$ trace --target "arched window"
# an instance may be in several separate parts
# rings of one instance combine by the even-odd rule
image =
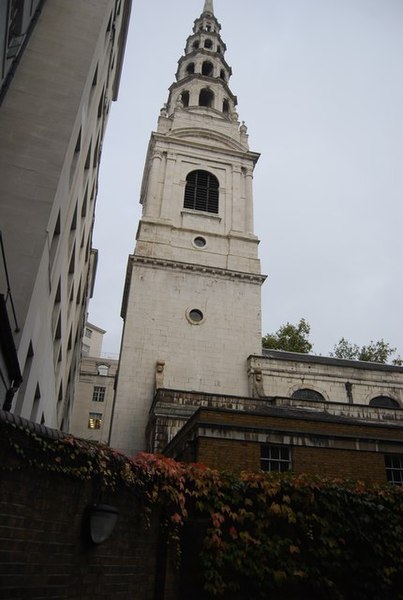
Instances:
[[[213,43],[211,39],[206,39],[204,43],[204,47],[207,49],[211,49],[213,45]]]
[[[213,213],[218,213],[219,199],[219,183],[217,178],[212,174],[206,171],[200,170],[190,172],[187,176],[184,200],[184,208]]]
[[[192,45],[193,50],[197,50],[199,48],[200,44],[199,40],[195,40]]]
[[[199,106],[208,107],[213,107],[214,99],[214,93],[210,90],[205,88],[200,91],[199,100]]]
[[[386,396],[380,395],[370,400],[369,405],[369,406],[373,407],[384,408],[400,408],[398,402],[391,398]]]
[[[229,111],[229,103],[227,99],[224,99],[223,102],[223,113],[227,114]]]
[[[195,64],[192,62],[186,66],[186,73],[189,75],[194,74],[195,70]]]
[[[202,75],[210,77],[214,76],[213,75],[214,67],[212,63],[209,61],[204,61],[202,67]]]
[[[322,402],[326,400],[325,399],[322,394],[314,390],[310,389],[303,388],[297,390],[292,394],[292,398],[297,399],[306,400],[310,400]]]
[[[190,98],[189,91],[183,91],[181,94],[181,99],[184,107],[188,107],[189,106],[189,102]]]

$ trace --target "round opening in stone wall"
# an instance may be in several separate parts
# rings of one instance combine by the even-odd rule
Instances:
[[[202,248],[206,246],[206,240],[205,238],[201,236],[196,236],[193,241],[195,246],[199,248]]]
[[[189,318],[191,322],[195,323],[199,323],[203,320],[204,316],[202,312],[200,310],[196,309],[191,309],[189,312]]]

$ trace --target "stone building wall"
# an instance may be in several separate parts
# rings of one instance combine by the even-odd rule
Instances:
[[[403,408],[403,367],[356,361],[344,360],[270,350],[262,356],[251,356],[248,361],[250,386],[249,391],[251,396],[274,397],[291,397],[294,392],[301,389],[311,389],[320,393],[326,402],[346,403],[368,405],[371,399],[381,395],[386,396],[396,401]],[[262,376],[262,385],[260,391],[256,384],[256,373]]]

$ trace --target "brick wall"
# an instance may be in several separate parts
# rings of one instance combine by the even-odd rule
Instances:
[[[198,442],[197,457],[197,461],[202,463],[212,468],[217,468],[234,471],[248,470],[255,471],[260,468],[260,444],[251,442],[244,442],[206,438],[200,438]]]
[[[319,474],[330,477],[361,479],[371,482],[386,483],[386,475],[384,455],[388,453],[403,454],[403,430],[401,426],[387,424],[358,422],[358,420],[337,418],[326,419],[326,415],[312,415],[298,419],[287,416],[287,411],[279,411],[278,416],[209,409],[199,409],[185,428],[182,435],[178,436],[177,443],[170,446],[170,454],[175,457],[175,449],[188,449],[187,441],[192,439],[195,453],[191,458],[212,468],[220,468],[236,472],[243,470],[255,471],[260,469],[261,444],[282,444],[290,447],[292,470],[297,473]],[[187,460],[186,452],[178,453],[180,460]]]
[[[296,447],[292,449],[292,466],[294,471],[312,474],[319,474],[331,477],[335,477],[355,479],[360,479],[372,482],[386,483],[386,474],[383,454],[374,452],[355,452],[338,449],[314,448]]]
[[[2,445],[0,476],[0,599],[5,600],[79,599],[172,600],[177,597],[175,576],[167,562],[166,541],[161,537],[157,514],[151,518],[151,525],[147,529],[133,493],[126,489],[119,489],[99,496],[99,486],[93,481],[82,481],[67,475],[40,470],[29,466],[4,444]],[[97,501],[116,506],[119,512],[117,524],[110,538],[100,545],[93,545],[86,534],[84,515],[87,507]],[[28,425],[44,437],[59,437],[61,433],[30,422]]]
[[[383,454],[372,452],[356,452],[337,449],[292,447],[292,471],[300,473],[320,474],[324,476],[357,479],[362,479],[373,482],[386,482],[386,475]],[[200,438],[198,445],[197,460],[202,463],[212,468],[220,468],[237,472],[243,470],[255,471],[260,469],[260,444],[252,442],[241,442],[233,440],[219,440],[211,438]]]

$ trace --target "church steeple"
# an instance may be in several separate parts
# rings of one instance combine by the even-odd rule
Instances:
[[[212,15],[214,15],[213,0],[206,0],[205,3],[203,13],[208,13]]]
[[[192,33],[187,39],[183,55],[179,60],[176,75],[176,82],[171,86],[168,101],[163,110],[163,116],[170,116],[178,109],[189,109],[197,112],[197,108],[210,109],[215,112],[214,117],[234,122],[238,128],[238,116],[236,112],[237,99],[229,87],[229,81],[233,71],[225,60],[226,46],[220,34],[221,26],[214,14],[213,0],[206,0],[202,14],[195,20]],[[209,113],[213,116],[213,112]]]
[[[176,80],[170,87],[168,100],[161,110],[157,131],[152,133],[146,159],[140,200],[144,208],[138,228],[134,254],[129,257],[122,312],[125,321],[116,394],[111,444],[133,453],[138,450],[157,449],[154,408],[150,412],[156,387],[235,395],[247,395],[249,387],[246,358],[261,351],[260,308],[260,287],[263,282],[258,255],[258,240],[253,231],[253,171],[259,155],[249,150],[246,126],[238,121],[237,99],[229,87],[231,68],[225,60],[226,46],[220,35],[221,27],[214,13],[212,0],[206,0],[202,14],[195,20],[192,33],[187,39],[183,56],[179,59]]]

